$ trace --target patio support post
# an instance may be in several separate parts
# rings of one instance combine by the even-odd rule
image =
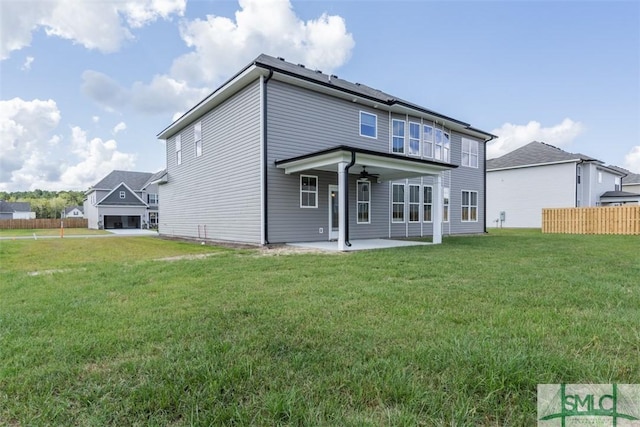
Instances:
[[[339,162],[338,165],[338,214],[339,218],[338,231],[338,250],[342,251],[346,251],[346,236],[345,199],[343,196],[346,190],[347,180],[346,175],[347,173],[346,168],[349,162]]]
[[[442,175],[443,174],[439,173],[434,177],[435,181],[433,189],[433,229],[432,244],[442,244],[442,229],[443,207]]]

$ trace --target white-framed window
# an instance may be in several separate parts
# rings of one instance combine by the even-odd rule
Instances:
[[[441,129],[435,129],[434,134],[435,143],[434,146],[434,158],[437,160],[441,160],[445,162],[450,162],[450,134],[446,132]]]
[[[420,222],[420,185],[415,185],[411,184],[409,187],[409,222]]]
[[[432,222],[433,220],[432,212],[433,206],[433,190],[432,186],[423,186],[423,222]]]
[[[620,191],[621,189],[621,179],[620,177],[616,177],[614,181],[614,186],[615,191]]]
[[[151,204],[158,204],[158,194],[150,193],[147,195],[148,203]]]
[[[444,142],[443,147],[443,161],[448,162],[450,161],[450,134],[446,132],[443,132],[443,138]]]
[[[120,191],[119,194],[119,198],[121,199],[125,199],[126,197],[126,192],[124,191]]]
[[[478,141],[465,138],[462,138],[462,166],[478,168]]]
[[[371,182],[364,180],[357,180],[357,224],[366,224],[370,223],[370,207],[371,197],[370,188]]]
[[[411,122],[409,124],[409,154],[419,156],[420,154],[420,124]]]
[[[361,111],[360,110],[360,136],[372,138],[377,138],[377,115]]]
[[[433,158],[433,137],[434,139],[433,127],[428,125],[423,125],[423,135],[422,133],[423,141],[423,156],[426,157]]]
[[[194,134],[195,152],[195,156],[199,158],[202,154],[202,139],[201,126],[201,122],[198,122],[194,124]]]
[[[300,175],[300,208],[318,208],[318,180],[317,176]]]
[[[405,137],[405,120],[392,119],[392,153],[404,153]]]
[[[478,200],[478,191],[470,191],[462,190],[461,219],[462,222],[477,222]]]
[[[404,184],[392,184],[392,222],[397,223],[404,222],[404,213],[405,201],[404,194],[405,188]]]
[[[176,134],[175,142],[176,162],[179,166],[182,162],[182,158],[181,139],[181,134],[177,135]]]
[[[442,221],[445,222],[449,222],[449,217],[450,195],[450,188],[444,186],[443,191],[443,217]]]
[[[434,138],[435,142],[434,147],[434,158],[437,160],[443,160],[443,131],[440,129],[435,129],[434,134]]]

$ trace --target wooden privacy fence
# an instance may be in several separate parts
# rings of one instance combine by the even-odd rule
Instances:
[[[542,212],[542,233],[550,233],[585,234],[611,234],[640,235],[640,205],[627,205],[626,206],[604,207],[566,208],[545,208]]]
[[[64,225],[64,228],[88,228],[88,220],[83,218],[67,218],[65,219],[8,219],[0,220],[0,229],[44,229],[61,228],[61,221]]]

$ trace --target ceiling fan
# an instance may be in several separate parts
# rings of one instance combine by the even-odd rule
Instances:
[[[378,180],[379,176],[378,174],[372,174],[366,171],[366,166],[364,166],[363,165],[362,170],[359,175],[359,179],[366,180],[371,179]]]

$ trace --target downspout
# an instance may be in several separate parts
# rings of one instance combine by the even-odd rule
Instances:
[[[580,161],[576,163],[576,170],[575,175],[576,177],[580,176],[580,183],[577,182],[577,177],[575,180],[576,183],[575,188],[575,195],[574,206],[577,207],[578,205],[578,184],[582,185],[582,174],[581,172],[579,176],[578,173],[578,169],[583,162],[584,164],[584,159],[580,159]]]
[[[487,160],[487,144],[495,138],[495,136],[491,136],[488,140],[485,140],[484,161],[484,172],[483,170],[484,177],[483,182],[484,180],[484,201],[483,205],[484,227],[484,233],[487,234],[487,177],[487,166],[486,168]]]
[[[263,160],[263,195],[264,199],[263,204],[264,239],[264,244],[269,245],[268,230],[268,187],[267,183],[268,175],[268,156],[267,152],[268,144],[267,137],[268,139],[267,124],[267,84],[273,75],[273,70],[269,70],[269,74],[263,82],[263,115],[262,119],[263,123]]]
[[[351,246],[349,239],[349,192],[348,187],[349,183],[348,177],[349,169],[355,164],[356,160],[356,155],[355,151],[351,151],[351,160],[349,164],[345,168],[345,174],[344,181],[345,179],[344,191],[345,209],[344,207],[345,221],[345,245],[349,247]]]

